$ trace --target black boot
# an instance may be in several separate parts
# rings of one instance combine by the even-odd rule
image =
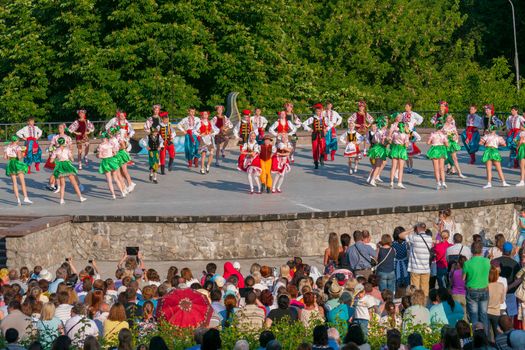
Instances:
[[[172,171],[173,164],[174,158],[170,158],[169,161],[168,167],[168,171]]]
[[[165,165],[161,165],[161,175],[165,175]]]
[[[314,166],[316,166],[313,168],[318,169],[319,165],[319,163],[318,162],[314,162]]]
[[[324,166],[324,155],[321,155],[320,158],[320,165],[323,166]]]
[[[264,185],[263,183],[261,186],[261,192],[264,192],[266,187],[265,183]]]

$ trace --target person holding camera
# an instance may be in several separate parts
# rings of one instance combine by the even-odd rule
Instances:
[[[409,247],[409,253],[408,270],[410,273],[410,284],[423,291],[427,298],[429,294],[429,290],[431,266],[432,263],[435,259],[435,254],[433,250],[433,246],[432,235],[427,233],[427,228],[425,223],[420,222],[414,226],[413,232],[405,231],[398,236],[402,239],[406,239]]]
[[[372,268],[377,265],[376,256],[376,251],[372,247],[368,245],[364,242],[363,233],[362,231],[354,231],[353,236],[355,244],[349,247],[346,253],[346,257],[350,267],[350,270],[353,272],[354,276],[362,276],[367,279],[372,273]]]

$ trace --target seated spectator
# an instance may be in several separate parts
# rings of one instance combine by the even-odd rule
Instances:
[[[18,344],[19,336],[19,334],[17,330],[13,328],[10,328],[6,330],[4,337],[7,344],[6,345],[4,349],[7,350],[25,350],[26,348],[22,345]]]
[[[418,333],[413,333],[408,336],[407,340],[408,344],[408,349],[411,350],[429,350],[423,346],[423,340],[422,336]]]
[[[266,350],[282,350],[282,348],[281,343],[277,340],[271,340],[267,345]]]
[[[91,336],[98,337],[99,334],[98,329],[94,321],[86,317],[86,309],[84,305],[79,303],[73,305],[71,312],[71,318],[66,322],[65,327],[65,335],[72,339],[73,345],[80,348],[83,347],[86,337]]]
[[[439,288],[437,297],[438,303],[430,308],[430,318],[431,324],[445,324],[455,328],[456,323],[464,317],[464,311],[460,304],[454,301],[447,288]]]
[[[127,321],[126,312],[124,306],[120,303],[115,303],[110,309],[108,317],[103,326],[104,330],[103,336],[106,341],[110,342],[116,340],[119,334],[122,329],[129,329],[129,325]]]
[[[8,313],[0,323],[0,327],[4,336],[6,335],[6,331],[11,328],[15,329],[18,333],[20,340],[24,340],[28,338],[31,334],[31,327],[32,325],[31,318],[22,313],[20,301],[13,300],[8,303]]]
[[[424,293],[421,289],[417,289],[413,294],[410,299],[412,305],[406,309],[404,313],[403,320],[403,324],[409,322],[413,325],[426,324],[430,324],[430,313],[426,306],[426,297]]]
[[[339,331],[336,328],[332,327],[328,329],[328,345],[334,349],[334,350],[338,350],[340,346],[341,342]]]
[[[264,324],[265,318],[265,313],[262,309],[257,306],[256,302],[257,300],[255,292],[251,291],[246,294],[245,300],[245,306],[238,310],[237,315],[238,325],[241,330],[245,331],[254,330],[258,330],[262,328]]]
[[[300,314],[300,318],[301,322],[306,326],[304,327],[309,327],[312,322],[324,321],[324,310],[317,305],[315,296],[312,292],[308,292],[303,295],[303,300],[305,307],[301,310]]]
[[[352,323],[348,326],[348,330],[346,335],[344,339],[344,344],[353,343],[357,345],[360,350],[370,350],[371,348],[369,344],[366,341],[365,335],[363,331],[361,326],[357,323]]]
[[[222,346],[222,340],[221,342],[220,332],[216,329],[209,329],[203,336],[203,342],[202,340],[201,350],[220,350]]]
[[[155,336],[151,338],[149,344],[149,349],[162,350],[168,350],[168,347],[165,341],[162,337],[158,336]]]
[[[234,317],[236,313],[238,310],[237,306],[238,302],[236,296],[233,294],[228,294],[228,292],[227,292],[224,299],[225,310],[224,310],[218,314],[221,318],[221,324],[223,328],[229,327],[233,322]]]
[[[278,323],[286,319],[290,322],[297,321],[298,319],[298,313],[296,309],[290,307],[290,300],[288,296],[284,294],[279,296],[277,302],[278,308],[271,310],[265,322],[266,327],[270,327],[274,323]]]
[[[44,348],[49,348],[55,339],[59,336],[64,334],[64,329],[62,321],[54,316],[55,310],[55,305],[52,303],[47,303],[43,305],[41,317],[36,326],[38,333],[38,337],[40,342]]]
[[[267,330],[264,330],[259,336],[259,348],[256,349],[258,350],[262,350],[266,349],[267,345],[270,341],[275,340],[275,336],[271,331]]]
[[[337,350],[328,345],[328,330],[327,326],[323,325],[317,325],[313,330],[313,343],[312,350],[320,350],[324,349],[329,350]]]
[[[460,339],[461,344],[461,348],[463,348],[468,344],[472,343],[472,339],[471,330],[469,323],[464,320],[459,320],[456,325],[456,329],[458,333],[458,335]]]
[[[380,324],[388,330],[393,329],[400,329],[402,325],[402,318],[397,312],[395,304],[391,301],[387,301],[384,308],[385,315],[380,318]]]

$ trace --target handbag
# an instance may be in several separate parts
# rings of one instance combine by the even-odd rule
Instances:
[[[417,235],[419,235],[423,241],[429,253],[429,263],[431,266],[436,257],[436,255],[434,249],[429,247],[424,238],[420,233],[417,233]]]
[[[355,247],[361,257],[362,257],[371,265],[372,269],[376,267],[378,264],[375,258],[371,256],[370,255],[370,259],[367,259],[361,252],[357,246],[356,244]]]

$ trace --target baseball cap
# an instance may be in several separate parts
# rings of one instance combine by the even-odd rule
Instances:
[[[512,252],[513,248],[513,247],[512,243],[508,242],[505,242],[503,245],[503,252],[509,253]]]

